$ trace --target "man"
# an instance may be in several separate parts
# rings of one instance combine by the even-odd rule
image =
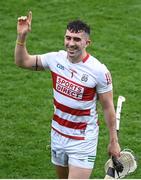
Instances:
[[[109,133],[109,143],[108,150],[109,154],[118,158],[120,155],[120,145],[119,147],[115,126],[115,112],[113,102],[112,83],[110,74],[105,65],[101,64],[96,58],[87,53],[86,49],[90,43],[90,27],[86,24],[79,20],[71,22],[67,25],[67,27],[64,39],[64,44],[67,51],[52,52],[40,55],[30,55],[26,48],[26,38],[28,33],[31,29],[32,12],[29,12],[28,16],[22,16],[18,18],[17,33],[18,33],[15,50],[15,63],[20,67],[35,70],[50,70],[52,75],[54,99],[54,108],[55,106],[54,115],[52,121],[51,143],[52,155],[52,161],[56,167],[58,178],[65,179],[87,179],[90,177],[94,164],[96,156],[99,129],[98,124],[98,116],[96,110],[96,100],[98,98],[102,106]]]

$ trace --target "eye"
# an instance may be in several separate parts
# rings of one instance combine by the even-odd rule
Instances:
[[[66,38],[66,40],[70,41],[71,39],[71,37],[69,36],[64,37]]]
[[[78,42],[82,40],[81,39],[77,37],[74,37],[74,41]]]

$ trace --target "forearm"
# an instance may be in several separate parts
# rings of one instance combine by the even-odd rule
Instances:
[[[120,145],[119,145],[117,133],[116,128],[116,119],[114,107],[113,106],[113,110],[112,111],[112,106],[110,110],[109,111],[108,109],[104,111],[106,112],[104,112],[106,121],[109,131],[109,141],[108,150],[108,154],[113,156],[117,158],[120,156]]]
[[[24,68],[37,71],[40,70],[44,70],[43,66],[42,65],[40,57],[37,55],[30,55],[27,50],[26,45],[26,38],[28,34],[31,30],[32,13],[31,10],[28,14],[28,16],[22,16],[18,18],[17,27],[17,39],[15,49],[15,64],[23,68]]]
[[[17,38],[15,48],[15,61],[16,65],[21,66],[19,67],[24,67],[26,63],[26,61],[30,56],[27,51],[26,46],[26,36],[24,35],[18,35]]]
[[[103,94],[99,94],[99,99],[101,103],[103,110],[106,123],[109,130],[110,142],[117,141],[118,141],[118,139],[116,129],[116,117],[115,110],[113,102],[113,94],[111,90],[110,92],[108,92]]]
[[[114,157],[119,157],[120,153],[120,147],[118,142],[118,138],[116,130],[116,117],[113,101],[113,96],[112,91],[107,93],[101,94],[99,95],[99,99],[102,105],[104,113],[105,119],[109,132],[109,140],[108,151],[109,155],[116,156]]]
[[[114,106],[110,107],[109,107],[104,110],[104,114],[107,126],[109,130],[110,143],[111,142],[118,142],[118,140],[116,128],[116,117],[115,113]]]

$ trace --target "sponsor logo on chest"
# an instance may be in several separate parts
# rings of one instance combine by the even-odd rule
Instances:
[[[82,99],[84,91],[84,87],[81,86],[75,83],[63,78],[64,77],[61,77],[57,76],[56,83],[56,90],[61,93],[70,97],[72,97],[76,99],[80,99],[78,100]]]

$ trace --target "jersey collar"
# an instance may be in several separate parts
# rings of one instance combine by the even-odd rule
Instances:
[[[85,63],[88,59],[90,55],[87,53],[87,54],[82,60],[83,63]]]

